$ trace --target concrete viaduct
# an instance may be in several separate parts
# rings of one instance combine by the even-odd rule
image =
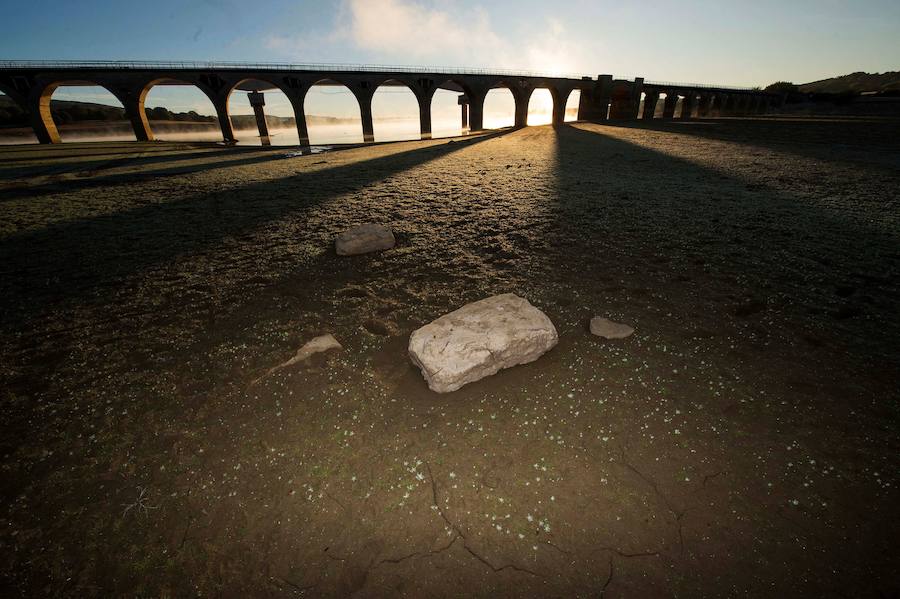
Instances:
[[[138,142],[155,139],[143,105],[149,91],[155,85],[194,85],[212,100],[225,143],[237,141],[228,110],[228,97],[237,90],[249,92],[262,140],[269,139],[263,111],[265,90],[281,90],[292,104],[301,145],[310,145],[304,108],[305,95],[313,85],[343,85],[352,92],[359,104],[364,139],[368,144],[374,141],[372,98],[381,85],[406,86],[418,100],[421,138],[431,138],[431,100],[437,88],[459,92],[463,117],[472,132],[482,130],[484,100],[491,88],[508,87],[515,101],[515,127],[525,127],[530,96],[535,89],[548,88],[553,100],[552,122],[559,125],[564,119],[567,100],[572,91],[580,90],[578,120],[598,121],[656,118],[660,98],[664,96],[661,118],[689,119],[695,117],[741,116],[766,112],[781,101],[781,97],[756,90],[686,84],[647,82],[640,78],[632,80],[614,79],[612,75],[565,77],[506,71],[460,71],[402,67],[371,67],[340,65],[297,65],[216,63],[30,62],[0,62],[0,89],[26,112],[39,143],[60,143],[60,136],[51,114],[50,103],[54,90],[63,85],[94,85],[104,87],[121,102]],[[680,114],[674,114],[681,98]]]

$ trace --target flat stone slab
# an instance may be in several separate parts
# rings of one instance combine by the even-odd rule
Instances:
[[[263,375],[253,381],[251,385],[255,384],[261,380],[283,369],[306,360],[315,354],[337,349],[342,349],[342,345],[330,334],[326,334],[314,338],[302,346],[293,357],[286,361],[271,368]]]
[[[430,389],[439,393],[455,391],[464,385],[494,374],[502,369],[534,361],[558,343],[558,333],[549,318],[525,299],[512,294],[502,294],[468,304],[414,331],[409,340],[409,356],[420,369]]]
[[[338,235],[335,240],[336,253],[343,256],[356,255],[393,248],[396,242],[391,229],[383,225],[372,223],[367,223],[350,229]]]
[[[606,318],[600,317],[593,317],[590,322],[590,331],[595,335],[608,339],[621,339],[626,338],[633,334],[635,329],[628,325],[621,323],[617,323]]]

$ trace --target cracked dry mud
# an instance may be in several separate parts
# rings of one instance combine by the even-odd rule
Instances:
[[[767,119],[533,128],[464,140],[398,143],[286,159],[284,150],[227,149],[201,144],[94,144],[0,149],[0,390],[4,414],[0,586],[3,596],[328,596],[879,597],[898,592],[898,290],[900,258],[900,127],[896,121]],[[533,363],[509,369],[447,395],[431,393],[405,353],[410,331],[468,302],[506,291],[522,295],[547,314],[560,332],[559,345]],[[362,220],[392,223],[398,247],[380,254],[339,259],[333,252],[333,235]],[[323,333],[333,333],[345,348],[248,384]],[[597,314],[635,326],[631,338],[609,341],[590,335],[587,322]]]

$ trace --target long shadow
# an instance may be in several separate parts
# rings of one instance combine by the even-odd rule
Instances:
[[[738,318],[763,307],[766,299],[777,298],[782,306],[825,316],[826,321],[867,330],[870,351],[900,355],[900,319],[889,316],[900,295],[900,233],[855,213],[857,208],[849,204],[832,208],[761,185],[758,181],[723,175],[722,171],[576,125],[557,128],[557,179],[559,203],[556,209],[557,251],[583,257],[585,273],[604,273],[613,282],[640,270],[678,287],[692,284],[684,275],[690,270],[741,283],[743,296],[733,298]],[[585,169],[584,159],[589,154],[600,168]],[[860,170],[859,179],[863,182],[872,175]],[[765,137],[747,145],[766,144]]]
[[[666,120],[660,119],[629,121],[610,121],[603,124],[611,127],[660,131],[760,147],[830,162],[867,161],[871,164],[893,170],[900,169],[900,147],[897,142],[900,137],[900,119],[844,119],[823,117],[818,119],[802,118],[787,120],[783,118]],[[834,156],[834,148],[859,150],[860,158],[838,157]],[[878,151],[877,155],[872,154],[873,149]]]
[[[45,183],[34,185],[14,185],[0,191],[0,203],[22,198],[38,198],[43,196],[96,188],[111,188],[131,185],[137,182],[153,180],[160,177],[173,176],[224,169],[233,167],[264,163],[291,158],[287,153],[268,153],[260,155],[257,153],[253,156],[242,158],[227,154],[216,160],[178,166],[169,166],[163,165],[155,169],[142,169],[136,172],[114,173],[99,176],[89,172],[82,178],[78,178],[77,173],[66,173],[49,176],[50,180]]]
[[[15,322],[76,301],[87,295],[108,292],[126,277],[185,253],[214,249],[226,236],[238,237],[262,225],[300,213],[338,195],[359,190],[379,180],[504,134],[498,133],[395,152],[388,155],[275,180],[234,187],[224,192],[214,191],[171,202],[146,204],[111,214],[59,222],[37,230],[13,234],[0,241],[0,323]]]
[[[135,152],[128,154],[121,153],[87,156],[83,156],[78,161],[55,162],[51,159],[41,164],[31,164],[23,166],[10,166],[6,168],[0,168],[0,179],[17,179],[40,176],[49,176],[82,171],[94,171],[133,166],[137,167],[183,160],[192,160],[263,152],[278,153],[267,149],[253,148],[229,148],[220,146],[202,151],[191,151],[185,152],[176,148],[151,153]],[[0,159],[0,167],[8,162]],[[33,163],[34,159],[27,160]]]
[[[60,144],[46,145],[42,144],[0,145],[0,164],[11,164],[61,158],[71,158],[76,157],[91,158],[106,156],[121,156],[125,154],[150,154],[163,152],[189,150],[247,149],[247,147],[226,146],[219,142],[186,141],[182,142],[172,141],[138,142],[134,141],[122,142],[71,142]]]

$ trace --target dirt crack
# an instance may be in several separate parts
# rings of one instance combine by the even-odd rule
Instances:
[[[652,488],[657,497],[661,500],[666,509],[672,514],[675,519],[679,540],[679,555],[683,556],[684,552],[684,542],[682,520],[688,509],[678,509],[671,501],[659,488],[656,482],[650,477],[646,475],[629,462],[626,456],[624,449],[620,448],[622,463],[631,471]]]
[[[437,512],[447,525],[456,533],[457,537],[463,541],[463,547],[468,553],[487,566],[494,572],[498,572],[509,569],[516,571],[527,573],[533,576],[540,577],[539,574],[531,570],[512,564],[508,564],[501,566],[496,566],[490,562],[487,558],[475,551],[468,543],[467,537],[457,525],[447,517],[440,504],[435,480],[430,465],[426,461],[425,466],[428,472],[430,482],[432,491],[432,500]],[[447,548],[455,542],[455,538]]]
[[[456,534],[447,545],[433,550],[422,552],[416,552],[396,558],[386,558],[379,561],[376,565],[377,566],[385,563],[398,564],[409,559],[420,557],[425,557],[441,553],[451,548],[454,543],[461,537]]]
[[[612,556],[610,556],[609,561],[609,573],[603,585],[600,590],[599,595],[601,599],[603,598],[608,587],[612,581],[614,574],[614,562]]]

